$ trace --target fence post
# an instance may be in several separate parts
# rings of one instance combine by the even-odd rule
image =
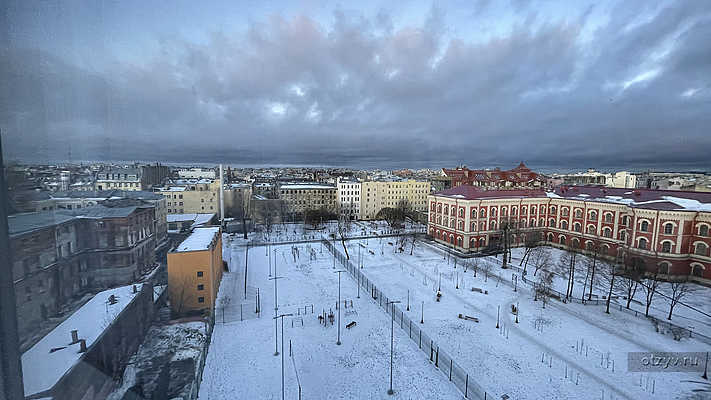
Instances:
[[[418,346],[421,350],[421,341],[422,331],[420,328],[419,333],[419,339]]]
[[[430,362],[434,361],[433,360],[433,346],[432,348],[433,344],[431,339],[430,348]]]
[[[410,319],[409,324],[409,338],[411,338],[411,326],[412,324]]]
[[[439,347],[438,345],[436,352],[435,365],[435,366],[439,368],[438,363]]]
[[[454,360],[450,359],[450,364],[449,377],[449,381],[453,380],[452,379],[452,373],[453,361]]]

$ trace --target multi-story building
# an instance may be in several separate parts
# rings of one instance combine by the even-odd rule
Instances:
[[[430,192],[430,183],[426,181],[385,179],[383,180],[374,180],[361,182],[360,197],[361,198],[360,211],[361,219],[368,220],[375,219],[382,208],[395,208],[404,199],[413,210],[426,210],[427,204],[427,197]]]
[[[98,172],[95,184],[95,189],[96,191],[116,189],[133,191],[142,189],[141,184],[141,171],[137,168],[109,168]]]
[[[592,169],[590,169],[585,172],[581,172],[569,174],[554,174],[552,178],[559,180],[560,184],[571,185],[598,185],[616,188],[636,188],[636,176],[628,171],[621,171],[613,173],[602,173]]]
[[[190,168],[188,169],[182,169],[178,170],[178,177],[185,179],[207,179],[214,180],[216,177],[216,173],[215,169],[195,168]]]
[[[347,179],[343,178],[337,180],[337,200],[340,213],[343,217],[353,220],[360,220],[361,218],[360,212],[361,198],[360,196],[361,192],[361,183],[355,179]]]
[[[160,194],[166,197],[167,203],[168,214],[203,213],[214,213],[219,212],[220,207],[219,198],[219,181],[204,179],[192,179],[188,180],[179,180],[166,187],[156,188],[155,193]]]
[[[501,170],[497,168],[492,170],[485,169],[477,170],[471,170],[464,166],[453,169],[442,168],[442,174],[451,178],[452,183],[452,187],[463,185],[468,185],[491,189],[513,189],[536,188],[542,187],[545,182],[542,176],[532,171],[522,161],[516,168],[509,170]]]
[[[223,272],[221,231],[219,227],[195,228],[190,236],[168,254],[168,286],[170,302],[173,312],[179,315],[198,311],[214,309],[216,296]]]
[[[308,210],[314,210],[325,209],[332,213],[336,213],[337,203],[337,187],[329,185],[314,183],[305,183],[301,184],[288,184],[280,185],[279,192],[280,199],[284,200],[288,213],[292,215],[301,215]]]
[[[562,186],[549,193],[540,190],[486,191],[468,185],[457,187],[429,196],[428,234],[436,240],[464,252],[476,252],[501,240],[503,222],[516,221],[511,243],[521,245],[530,231],[539,231],[547,244],[588,252],[595,250],[599,255],[615,260],[637,259],[636,264],[667,279],[689,279],[707,285],[711,285],[711,194],[690,192],[611,188],[588,186]]]
[[[133,282],[140,276],[153,268],[155,256],[154,207],[150,204],[137,200],[115,200],[79,210],[60,210],[52,212],[18,214],[8,217],[12,260],[12,275],[18,299],[18,325],[21,338],[25,340],[33,329],[40,325],[74,297],[82,293]]]

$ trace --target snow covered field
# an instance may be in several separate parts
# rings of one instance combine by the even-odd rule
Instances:
[[[285,356],[285,393],[287,398],[298,399],[299,381],[304,399],[365,398],[431,399],[460,399],[462,395],[429,361],[413,342],[396,325],[394,343],[395,348],[393,377],[394,395],[388,397],[390,349],[390,319],[362,289],[359,298],[356,284],[348,272],[341,273],[341,300],[348,300],[348,308],[341,308],[341,346],[337,345],[337,324],[338,274],[334,272],[332,255],[318,243],[302,243],[297,246],[299,253],[295,261],[291,245],[250,247],[248,256],[247,301],[244,297],[245,246],[225,244],[224,259],[229,261],[230,272],[225,274],[219,292],[215,326],[200,389],[200,399],[281,399],[281,355]],[[276,344],[281,354],[275,357],[274,284],[268,273],[273,268],[275,252],[278,278],[278,312],[296,314],[284,319],[284,349],[281,345],[281,322]],[[334,325],[319,324],[318,315],[323,311],[333,310],[335,317]],[[259,288],[261,311],[258,317],[255,313],[257,288]],[[358,323],[350,329],[343,327],[352,321]],[[293,357],[289,353],[290,341]]]
[[[409,291],[412,319],[420,314],[424,303],[424,330],[447,350],[459,364],[473,374],[475,380],[497,399],[504,393],[516,399],[624,399],[650,398],[667,399],[682,398],[696,386],[681,381],[698,378],[697,374],[679,373],[644,374],[627,372],[627,353],[635,351],[708,351],[710,346],[694,339],[673,340],[671,335],[657,333],[649,320],[624,312],[605,314],[603,307],[552,302],[543,310],[541,301],[535,302],[529,288],[520,282],[516,292],[503,281],[511,281],[513,270],[500,270],[500,261],[493,258],[480,259],[480,265],[489,264],[492,272],[487,279],[481,267],[475,277],[471,269],[464,273],[462,259],[455,270],[453,258],[447,259],[443,253],[428,245],[419,245],[411,256],[409,246],[404,253],[396,253],[386,239],[371,239],[367,244],[363,241],[349,241],[349,250],[353,263],[357,265],[361,256],[366,276],[390,297],[406,301]],[[520,307],[519,324],[510,310],[515,303]],[[441,275],[442,300],[438,303],[435,296]],[[480,319],[476,322],[457,318],[459,313]],[[357,242],[362,242],[368,251],[357,252]],[[472,286],[489,294],[471,291]],[[498,312],[500,329],[496,329]]]

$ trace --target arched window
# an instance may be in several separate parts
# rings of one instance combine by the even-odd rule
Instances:
[[[555,227],[555,221],[552,217],[549,221],[549,226],[551,227]]]
[[[446,215],[450,214],[448,212],[449,208],[446,204],[444,207],[444,214]]]
[[[536,212],[537,207],[535,206],[531,206],[531,214],[535,214]]]
[[[610,227],[605,227],[603,230],[603,236],[607,238],[611,238],[612,236],[612,229],[608,228]]]
[[[671,235],[669,234],[673,234],[673,224],[671,223],[666,223],[664,226],[664,234]]]
[[[459,217],[462,218],[464,217],[464,210],[465,209],[461,208],[459,210]]]
[[[555,206],[551,206],[550,208],[550,212],[551,214],[555,214],[556,212],[556,208]]]
[[[576,209],[575,212],[575,217],[578,218],[582,218],[582,211],[580,209]]]
[[[511,215],[516,216],[517,214],[517,207],[513,206],[511,210]]]
[[[622,224],[623,226],[627,226],[628,224],[628,218],[627,216],[623,216],[622,220]]]
[[[640,225],[640,230],[643,232],[647,232],[649,228],[649,223],[646,221],[642,221]]]
[[[439,204],[437,206],[437,213],[441,213],[442,211],[442,206],[443,205]]]
[[[480,218],[484,218],[486,216],[486,212],[484,208],[482,208],[481,210],[480,208],[479,214]]]
[[[436,206],[434,202],[432,203],[431,204],[431,210],[434,211],[435,211]]]
[[[594,211],[590,211],[590,219],[595,220],[597,219],[597,215],[596,211],[592,210]]]
[[[663,242],[662,243],[662,249],[661,251],[665,253],[671,253],[671,244],[673,244],[669,241],[665,241]]]
[[[572,247],[575,248],[579,248],[580,246],[579,240],[577,238],[573,238],[571,242]]]
[[[554,235],[551,233],[549,233],[548,236],[548,240],[549,242],[553,242],[554,240]]]
[[[709,226],[707,225],[700,225],[699,228],[699,236],[705,237],[709,236]]]
[[[697,242],[695,245],[695,254],[704,256],[707,255],[708,251],[708,248],[706,244],[701,242]]]
[[[594,225],[588,225],[587,232],[589,234],[594,235],[596,233],[596,229]]]
[[[533,218],[531,218],[530,223],[529,222],[530,227],[536,227],[536,220]]]
[[[441,221],[442,217],[441,216],[437,216],[437,224],[441,225]]]
[[[646,250],[647,248],[647,240],[644,238],[640,238],[638,244],[638,248],[641,249]]]
[[[458,237],[457,240],[457,244],[459,247],[463,247],[463,244],[462,237]]]
[[[497,209],[496,208],[492,208],[491,211],[491,215],[492,217],[496,217],[497,213]]]
[[[491,221],[490,225],[490,229],[493,230],[497,229],[497,225],[496,221]]]
[[[450,222],[449,227],[454,228],[455,228],[456,224],[455,219],[451,219]]]
[[[485,231],[486,229],[486,223],[484,222],[480,222],[480,231]]]
[[[611,213],[605,213],[604,216],[604,221],[608,223],[612,223],[613,221],[613,214]]]
[[[476,222],[471,222],[470,225],[470,231],[475,231],[476,229]]]
[[[608,255],[610,249],[608,245],[604,244],[601,247],[601,254],[606,255]]]
[[[526,206],[522,206],[521,209],[521,213],[522,215],[526,215],[527,213],[527,208]]]
[[[565,245],[566,243],[566,241],[565,236],[561,235],[559,238],[559,242],[561,245]]]
[[[620,240],[625,241],[626,239],[626,233],[623,229],[621,232],[620,230]]]
[[[452,234],[449,235],[450,243],[453,244],[454,244],[454,235]]]
[[[480,238],[479,241],[479,247],[484,247],[485,245],[485,240],[484,238]]]
[[[581,224],[577,222],[575,222],[574,225],[574,230],[577,232],[581,232]]]
[[[566,208],[562,208],[561,210],[561,214],[564,216],[568,216],[569,214],[569,210],[566,206]]]
[[[568,228],[568,222],[566,221],[561,221],[561,229],[567,230]]]
[[[539,225],[540,227],[544,227],[545,226],[545,222],[544,218],[541,218],[539,221]]]
[[[502,207],[501,210],[501,215],[503,216],[507,216],[507,207]]]
[[[670,264],[667,262],[663,262],[659,264],[658,268],[658,272],[661,274],[669,275]]]
[[[704,266],[700,264],[693,264],[691,265],[692,271],[692,275],[698,277],[702,277],[703,275]]]
[[[474,208],[472,208],[471,211],[470,216],[471,214],[471,218],[476,218],[477,214],[477,210]]]
[[[519,224],[520,226],[520,228],[526,228],[526,221],[525,219],[521,219]]]
[[[477,244],[477,240],[475,238],[471,238],[470,243],[470,248],[475,248]]]
[[[463,222],[461,221],[460,220],[458,224],[458,228],[461,232],[463,229]]]
[[[587,251],[588,251],[592,252],[594,249],[594,245],[592,241],[586,241],[585,246]]]

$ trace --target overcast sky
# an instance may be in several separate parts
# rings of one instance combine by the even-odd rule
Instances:
[[[711,158],[711,1],[629,1],[612,2],[495,0],[438,2],[385,1],[323,2],[230,1],[205,3],[194,1],[20,1],[0,4],[0,120],[5,158],[30,161],[83,160],[156,160],[174,162],[209,162],[328,165],[447,166],[462,163],[472,166],[515,166],[521,159],[532,165],[579,167],[686,165],[708,169]]]

